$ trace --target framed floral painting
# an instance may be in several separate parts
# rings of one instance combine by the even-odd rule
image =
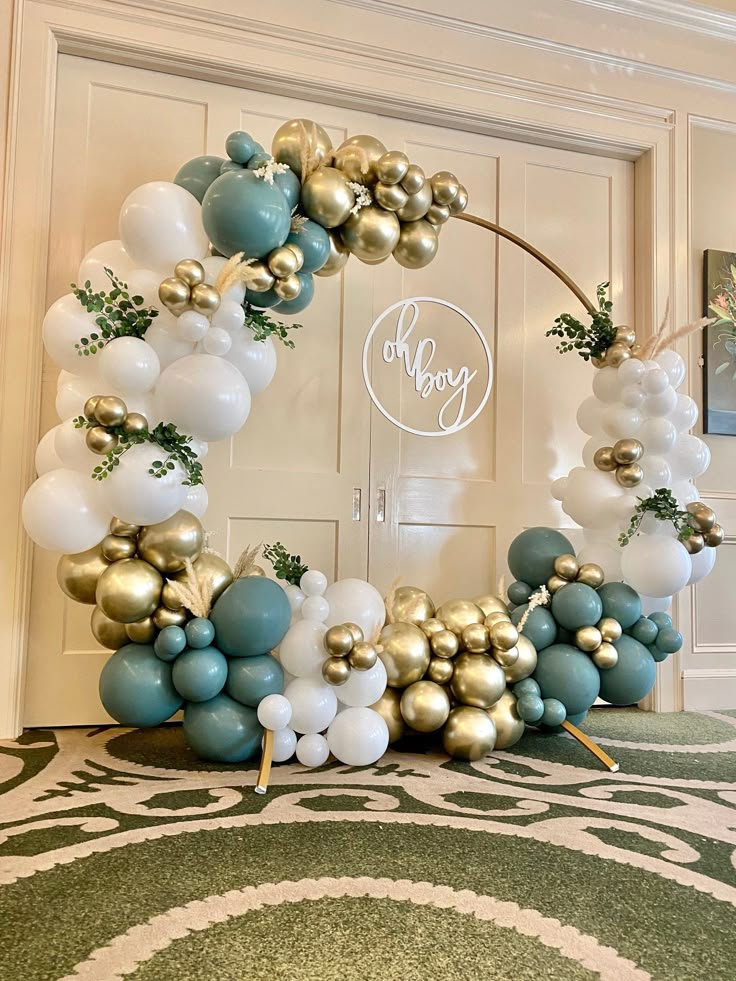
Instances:
[[[703,421],[704,433],[736,436],[736,253],[707,249],[704,254],[704,312],[707,317],[717,317],[716,322],[705,328],[703,341],[704,363],[704,402]]]

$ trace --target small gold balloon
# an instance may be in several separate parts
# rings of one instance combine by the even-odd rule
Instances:
[[[517,707],[517,697],[507,688],[500,699],[486,710],[495,725],[496,731],[495,749],[501,750],[508,749],[519,741],[525,732],[525,724],[518,714]]]
[[[215,287],[208,284],[200,284],[193,287],[191,291],[191,304],[194,310],[199,313],[208,316],[214,313],[220,308],[221,298],[219,291]]]
[[[504,613],[496,611],[488,614],[485,618],[484,622],[486,626],[491,627],[498,622],[511,622],[511,619],[508,613]]]
[[[594,454],[593,461],[596,468],[605,472],[611,472],[615,470],[618,465],[613,455],[613,447],[609,446],[605,446],[598,449]]]
[[[127,434],[141,434],[147,432],[148,428],[148,422],[146,417],[140,413],[134,412],[128,412],[122,425],[123,431]]]
[[[410,195],[406,204],[401,208],[397,210],[396,214],[402,222],[412,222],[425,216],[429,208],[433,204],[431,184],[427,181],[418,192]]]
[[[451,680],[454,669],[454,661],[450,658],[433,656],[431,660],[426,672],[426,677],[437,684],[444,685],[448,684]]]
[[[505,650],[496,647],[492,648],[492,655],[495,661],[503,668],[509,667],[514,664],[515,664],[519,657],[518,645],[512,648]]]
[[[483,708],[488,708],[501,697],[506,686],[506,680],[503,670],[493,659],[484,654],[462,653],[454,660],[454,670],[451,686],[452,692],[458,702]]]
[[[599,669],[606,670],[615,667],[618,662],[618,651],[610,642],[603,642],[592,654],[592,659],[594,663]]]
[[[181,279],[174,277],[170,277],[163,280],[159,285],[158,294],[160,300],[166,308],[176,315],[180,314],[188,309],[190,304],[191,292],[190,287]]]
[[[631,350],[632,358],[644,360],[645,357],[644,346],[638,343],[632,344]]]
[[[518,629],[513,623],[499,620],[490,629],[491,642],[494,648],[505,651],[513,649],[516,645],[518,641],[519,635]]]
[[[710,530],[704,535],[704,541],[706,546],[711,547],[718,547],[723,543],[725,536],[724,530],[720,524],[714,524]]]
[[[376,202],[382,207],[389,211],[396,211],[407,203],[409,196],[400,184],[385,184],[380,182],[375,185],[373,191],[373,195]]]
[[[83,411],[86,418],[90,421],[95,421],[95,411],[97,404],[102,396],[96,395],[91,397],[85,402]]]
[[[307,156],[318,165],[325,165],[332,161],[333,153],[332,146],[329,136],[322,126],[308,119],[292,119],[281,125],[274,135],[272,143],[272,155],[277,162],[286,163],[301,181],[305,139],[307,144]]]
[[[184,259],[177,263],[174,270],[174,275],[177,279],[181,280],[191,288],[205,282],[205,271],[203,265],[198,260],[190,259]]]
[[[257,260],[248,265],[248,288],[254,292],[264,292],[272,288],[275,282],[275,277],[266,263],[261,260]]]
[[[568,580],[557,575],[552,575],[547,581],[546,585],[549,592],[553,594],[558,590],[568,584]]]
[[[283,300],[289,301],[295,299],[301,292],[302,286],[301,279],[294,273],[282,279],[277,279],[274,286],[274,292]]]
[[[343,624],[339,624],[329,627],[324,637],[324,644],[325,648],[332,656],[339,657],[344,657],[348,655],[352,649],[354,644],[354,640],[351,630]]]
[[[303,268],[304,260],[304,254],[302,250],[299,246],[294,243],[289,243],[286,247],[295,254],[297,265],[296,270],[298,271]]]
[[[406,154],[400,151],[386,151],[376,162],[374,166],[376,176],[378,180],[385,184],[390,185],[399,183],[407,173],[410,165],[410,161]]]
[[[700,532],[708,532],[712,529],[716,522],[716,517],[715,512],[701,501],[695,501],[686,505],[686,509],[689,514],[688,521],[690,525]]]
[[[95,607],[92,612],[90,625],[92,633],[96,640],[104,647],[112,650],[116,650],[128,643],[128,639],[124,625],[106,616],[99,607]]]
[[[154,612],[152,616],[152,621],[156,628],[160,630],[168,626],[183,626],[190,617],[189,611],[183,607],[178,610],[171,610],[164,606],[159,606]]]
[[[642,456],[644,452],[644,448],[642,444],[639,440],[632,438],[625,438],[617,441],[612,448],[613,457],[617,465],[626,465],[637,462]]]
[[[374,645],[363,641],[355,643],[348,656],[348,660],[351,667],[359,671],[363,671],[368,670],[374,666],[378,657],[376,649]]]
[[[636,334],[634,329],[626,326],[620,326],[616,328],[615,342],[623,344],[629,347],[633,346],[636,341]]]
[[[583,563],[580,567],[577,577],[577,582],[587,585],[594,589],[598,589],[604,583],[605,577],[603,570],[600,566],[595,563]]]
[[[283,246],[273,250],[268,256],[267,261],[269,269],[273,275],[279,278],[284,278],[296,272],[300,268],[296,254],[289,247]]]
[[[591,626],[585,626],[578,629],[575,633],[575,643],[579,649],[589,653],[594,651],[600,647],[603,640],[601,631],[597,627]]]
[[[170,581],[166,581],[162,589],[161,600],[162,604],[172,611],[178,611],[182,609],[183,605],[181,600],[176,594],[172,587],[172,583]]]
[[[433,202],[428,209],[425,216],[426,221],[435,227],[443,225],[450,217],[450,212],[448,207],[439,205],[437,203]]]
[[[397,246],[401,231],[401,225],[395,214],[377,206],[362,207],[356,214],[351,214],[343,224],[340,231],[343,242],[358,259],[371,261],[383,258],[391,254]]]
[[[103,455],[116,448],[119,441],[117,435],[107,432],[107,430],[101,426],[95,426],[87,430],[85,438],[87,447],[93,452],[97,454]]]
[[[429,664],[430,658],[430,650],[427,638],[420,628],[414,624],[403,623],[386,624],[379,637],[379,654],[387,671],[387,684],[393,687],[404,688],[410,684],[421,679]]]
[[[116,396],[103,396],[98,399],[95,409],[95,420],[102,426],[111,427],[118,426],[122,424],[127,414],[127,407],[124,401]]]
[[[625,361],[631,358],[631,352],[628,346],[619,342],[615,342],[607,349],[606,356],[607,364],[613,367],[617,367]]]
[[[434,201],[441,206],[449,206],[455,199],[460,189],[460,183],[457,177],[452,173],[448,171],[439,171],[430,178],[430,182],[432,187]]]
[[[110,524],[110,533],[117,536],[136,538],[140,530],[140,526],[121,521],[119,518],[113,518]]]
[[[619,639],[622,634],[622,629],[621,625],[616,619],[609,617],[604,617],[598,622],[597,627],[601,634],[602,640],[606,642],[612,642]]]
[[[698,532],[695,532],[682,540],[682,543],[690,555],[697,554],[705,548],[705,538],[703,534]]]
[[[379,158],[387,152],[385,145],[376,138],[369,135],[356,135],[343,142],[336,150],[334,156],[334,166],[344,174],[349,181],[355,182],[371,187],[376,181],[375,165]]]
[[[333,167],[319,167],[302,186],[300,203],[306,216],[326,228],[332,228],[343,225],[355,204],[355,196],[343,174]]]
[[[346,622],[342,625],[349,630],[352,636],[354,644],[358,644],[364,641],[364,634],[362,628],[357,624],[353,622]]]
[[[143,620],[133,623],[125,625],[125,632],[129,640],[134,643],[145,644],[150,644],[154,641],[158,631],[151,616]]]
[[[637,462],[623,466],[617,467],[615,474],[617,482],[622,486],[626,488],[631,488],[637,486],[643,479],[644,473],[642,468]]]
[[[462,631],[462,643],[466,650],[473,653],[485,653],[489,648],[491,644],[491,632],[485,624],[470,624]]]
[[[403,719],[415,731],[426,733],[435,731],[441,728],[446,722],[450,712],[450,700],[446,691],[441,685],[429,680],[420,680],[408,686],[403,692],[400,705]]]
[[[572,554],[564,554],[557,557],[554,562],[554,571],[557,576],[570,581],[574,580],[578,574],[579,570],[579,564],[577,558]]]
[[[448,205],[451,215],[456,215],[461,213],[466,209],[468,202],[468,191],[461,183],[457,194],[453,201]]]
[[[472,601],[476,606],[480,608],[486,618],[493,613],[502,613],[507,620],[508,618],[508,609],[506,604],[501,597],[490,594],[484,594],[473,598]]]
[[[388,687],[377,701],[370,707],[382,717],[387,725],[389,733],[389,743],[393,743],[403,736],[406,728],[400,708],[401,692],[393,688]]]
[[[459,599],[447,601],[436,610],[436,617],[445,624],[446,628],[452,631],[460,637],[465,627],[472,623],[483,623],[485,616],[484,610],[474,602],[468,600]]]
[[[212,595],[213,604],[233,581],[232,571],[226,561],[214,552],[202,552],[199,557],[193,564],[193,569],[198,583]],[[174,580],[185,581],[188,573],[184,570],[174,576]]]
[[[408,222],[402,222],[397,243],[393,251],[393,256],[402,267],[414,269],[423,268],[431,262],[438,250],[438,240],[437,233],[432,224],[422,219]]]
[[[476,707],[461,705],[452,709],[443,729],[443,746],[448,755],[456,759],[475,761],[490,753],[494,748],[496,737],[495,725],[488,712]]]
[[[94,604],[97,583],[101,574],[107,567],[109,563],[102,553],[99,545],[80,553],[63,555],[59,558],[56,571],[58,584],[66,595],[77,602],[85,604]]]
[[[504,673],[508,684],[512,685],[521,680],[531,675],[537,667],[537,653],[535,647],[531,642],[524,634],[520,634],[516,647],[518,654],[517,660],[511,665],[504,667]]]
[[[159,572],[149,563],[137,558],[127,558],[110,564],[101,575],[97,584],[96,595],[97,604],[107,616],[121,623],[130,623],[146,618],[153,613],[159,602],[163,581]]]
[[[349,679],[351,672],[351,666],[344,657],[329,657],[324,662],[321,669],[323,678],[329,685],[338,686],[345,684]]]
[[[110,534],[103,539],[100,546],[103,556],[110,562],[114,562],[122,559],[135,557],[137,547],[135,541],[129,537],[117,536]]]
[[[400,182],[402,187],[410,196],[420,192],[425,185],[426,177],[422,168],[415,164],[410,164]]]
[[[143,528],[138,538],[138,551],[141,557],[152,565],[160,572],[170,576],[184,569],[187,558],[193,562],[200,556],[204,540],[204,530],[198,518],[189,511],[181,510],[164,521]]]
[[[446,629],[444,624],[440,620],[435,617],[431,617],[419,624],[420,627],[428,638],[430,638],[435,634],[440,632]]]
[[[315,275],[325,277],[335,275],[343,269],[349,259],[350,253],[337,232],[328,232],[330,243],[330,252],[327,260],[323,266],[315,272]]]
[[[421,625],[433,618],[435,610],[434,602],[425,591],[417,587],[409,586],[399,587],[393,592],[391,606],[387,611],[389,622],[401,621]],[[443,624],[438,628],[443,630]]]
[[[443,629],[430,635],[430,645],[433,654],[441,658],[451,658],[458,653],[460,644],[457,634],[447,629]]]

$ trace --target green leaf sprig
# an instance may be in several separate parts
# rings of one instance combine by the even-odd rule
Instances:
[[[611,317],[612,303],[607,297],[608,281],[598,286],[596,293],[599,309],[591,315],[591,324],[587,326],[566,312],[556,318],[554,327],[547,331],[545,336],[555,336],[563,339],[557,347],[558,352],[564,354],[574,350],[587,362],[592,358],[601,358],[614,341],[616,336],[616,330]]]
[[[638,533],[639,528],[645,515],[650,512],[658,520],[671,522],[678,534],[678,540],[683,541],[695,533],[695,529],[689,524],[690,515],[687,511],[679,509],[677,502],[669,489],[659,487],[650,498],[637,498],[639,502],[635,508],[627,531],[621,533],[618,540],[621,547],[626,546],[634,535]]]
[[[143,307],[144,299],[140,295],[130,296],[127,284],[118,279],[110,269],[105,267],[105,272],[110,280],[112,287],[108,293],[92,291],[89,279],[85,282],[83,288],[71,283],[71,291],[88,313],[96,313],[95,322],[99,328],[99,332],[91,332],[88,337],[82,337],[75,347],[79,356],[88,356],[96,354],[111,339],[122,336],[131,336],[142,338],[159,312],[156,308]]]
[[[303,325],[295,323],[285,324],[271,319],[264,310],[255,309],[247,300],[242,304],[245,312],[245,321],[244,326],[253,332],[253,340],[263,342],[269,336],[273,336],[280,340],[286,347],[293,349],[295,345],[294,341],[288,336],[288,332],[292,330],[301,329]]]
[[[301,578],[308,570],[308,566],[302,563],[301,555],[290,555],[279,541],[272,545],[265,545],[263,549],[263,556],[272,564],[277,578],[282,579],[294,585],[298,585]]]

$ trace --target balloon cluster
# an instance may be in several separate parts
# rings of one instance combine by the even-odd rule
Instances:
[[[375,645],[365,641],[362,629],[355,623],[335,624],[327,630],[324,639],[324,646],[330,657],[322,666],[322,674],[325,681],[336,686],[344,684],[349,680],[352,670],[367,671],[375,665],[378,655]]]
[[[644,471],[639,463],[644,453],[644,447],[638,439],[618,439],[613,446],[603,446],[594,452],[593,461],[596,468],[604,472],[613,472],[618,483],[623,487],[634,487],[641,483],[644,477]]]

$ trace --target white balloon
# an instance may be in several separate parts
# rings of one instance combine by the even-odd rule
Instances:
[[[258,394],[266,389],[273,379],[277,365],[277,357],[275,347],[270,337],[266,337],[265,341],[253,341],[250,330],[242,330],[232,335],[232,346],[226,357],[228,361],[235,365],[247,381],[252,394]]]
[[[382,696],[386,689],[387,683],[387,673],[384,665],[379,657],[372,668],[362,671],[352,669],[348,679],[342,686],[335,686],[335,690],[340,702],[344,705],[352,707],[364,707],[372,705]]]
[[[679,432],[684,432],[689,431],[695,424],[698,418],[698,409],[697,405],[693,399],[686,395],[681,394],[677,396],[676,405],[669,417]]]
[[[681,356],[675,351],[671,349],[665,349],[656,356],[655,360],[668,375],[669,381],[673,388],[677,389],[684,380],[686,375],[686,367],[685,362]]]
[[[299,587],[306,596],[323,596],[327,588],[327,578],[325,574],[320,571],[315,569],[311,569],[304,573],[300,580]]]
[[[612,474],[578,467],[570,472],[567,489],[562,504],[563,510],[577,523],[585,528],[602,528],[611,523],[610,514],[606,512],[605,505],[617,498],[623,496],[623,491],[616,482]]]
[[[89,476],[70,469],[61,468],[49,471],[37,479],[28,490],[23,501],[22,516],[27,533],[36,544],[48,550],[66,553],[81,552],[98,544],[107,533],[113,515],[103,502],[97,485]]]
[[[187,310],[177,318],[175,331],[178,339],[185,342],[196,343],[204,338],[210,328],[210,322],[208,318],[202,314],[194,310]]]
[[[692,585],[699,582],[710,574],[715,564],[716,558],[716,548],[706,547],[698,553],[691,556],[692,572],[687,585]]]
[[[303,619],[309,621],[324,622],[327,618],[329,614],[329,605],[323,596],[307,596],[301,607],[301,614]]]
[[[604,436],[603,440],[597,435],[590,437],[583,446],[582,456],[584,466],[589,469],[596,469],[594,462],[594,458],[596,451],[606,444],[607,440]]]
[[[667,416],[671,415],[677,404],[677,394],[672,387],[668,387],[661,393],[647,395],[646,399],[642,406],[642,411],[645,416]]]
[[[645,392],[649,394],[661,394],[669,387],[670,383],[667,373],[659,367],[655,366],[647,371],[643,377],[641,383]]]
[[[202,224],[200,204],[188,191],[170,182],[156,181],[139,186],[128,195],[121,208],[119,225],[121,242],[136,265],[162,272],[164,276],[172,276],[176,263],[183,259],[200,259],[207,255],[209,242]]]
[[[273,753],[272,758],[274,763],[285,762],[294,755],[297,744],[297,737],[295,732],[291,729],[287,727],[274,732],[273,747]]]
[[[232,337],[227,331],[219,327],[211,327],[205,336],[202,343],[205,352],[214,356],[223,357],[230,351],[232,344]]]
[[[201,484],[193,486],[186,487],[187,493],[182,507],[202,520],[208,508],[208,492],[205,484]]]
[[[620,380],[617,368],[606,366],[596,371],[594,375],[592,387],[594,395],[603,402],[614,402],[618,400],[620,388]]]
[[[101,483],[104,499],[111,512],[123,521],[139,525],[153,524],[166,520],[182,508],[187,495],[187,488],[182,482],[185,478],[185,473],[179,463],[163,477],[156,477],[148,473],[154,461],[160,461],[166,453],[157,445],[146,443],[132,446],[120,458],[120,464]]]
[[[319,733],[326,729],[335,717],[337,710],[337,699],[333,689],[324,683],[321,678],[297,677],[288,684],[284,693],[292,707],[291,727],[298,733]]]
[[[621,392],[621,400],[624,405],[630,408],[641,408],[645,402],[646,396],[643,390],[637,383],[633,385],[626,385]]]
[[[283,587],[288,599],[292,612],[292,614],[299,613],[302,605],[306,598],[306,594],[296,585],[290,583]]]
[[[619,382],[622,387],[625,386],[634,385],[641,380],[646,370],[641,360],[632,358],[622,363],[618,368]]]
[[[283,694],[271,694],[264,697],[258,704],[257,715],[258,720],[264,728],[276,731],[285,728],[291,720],[292,712],[291,704]]]
[[[96,394],[113,394],[102,391],[104,387],[97,373],[83,376],[74,376],[73,380],[68,382],[61,386],[57,393],[55,403],[56,412],[60,419],[65,419],[82,414],[85,402],[92,396]]]
[[[220,273],[224,267],[227,261],[224,257],[218,256],[208,256],[201,260],[203,266],[205,270],[205,282],[211,285],[215,284]],[[245,285],[242,283],[236,283],[222,294],[222,301],[233,301],[240,305],[242,304],[245,297]]]
[[[223,329],[227,331],[238,331],[243,327],[245,320],[245,312],[241,304],[231,300],[223,300],[218,309],[212,316],[212,326]]]
[[[41,476],[49,471],[63,467],[64,465],[57,452],[55,446],[56,438],[61,425],[57,425],[44,434],[37,446],[35,453],[35,469],[37,476]]]
[[[312,768],[321,766],[327,761],[329,754],[329,747],[326,739],[320,734],[315,733],[301,736],[298,741],[296,747],[296,753],[297,759],[302,765]]]
[[[642,416],[638,409],[617,405],[604,408],[602,419],[602,427],[605,433],[616,440],[636,436],[642,424]]]
[[[129,275],[127,279],[130,297],[138,296],[142,297],[144,306],[148,308],[155,308],[160,311],[166,309],[160,300],[158,292],[162,278],[161,274],[154,270],[142,268],[136,268]]]
[[[89,337],[92,332],[100,333],[100,329],[95,322],[95,314],[89,314],[72,293],[63,296],[52,304],[45,316],[42,329],[43,343],[51,359],[62,368],[77,375],[89,375],[97,371],[97,355],[81,356],[75,346],[80,343],[83,337]]]
[[[689,480],[679,480],[672,483],[672,492],[677,501],[682,509],[689,503],[699,500],[700,496],[697,487]]]
[[[178,427],[183,432],[208,441],[214,441],[234,435],[242,428],[250,411],[251,400],[248,385],[238,370],[224,359],[205,354],[194,354],[170,364],[162,373],[156,388],[156,403],[161,416]]]
[[[129,276],[133,269],[132,260],[124,248],[120,240],[110,240],[94,246],[85,256],[79,268],[77,284],[83,287],[88,280],[93,291],[108,293],[112,286],[111,281],[105,271],[105,267],[109,268],[118,279],[129,284]]]
[[[648,616],[655,612],[668,612],[672,603],[672,596],[657,598],[646,596],[641,596],[642,608],[642,616]]]
[[[324,594],[330,608],[329,616],[326,622],[328,627],[338,623],[352,622],[361,626],[366,642],[375,642],[385,622],[386,612],[382,596],[372,585],[360,579],[343,579],[331,584]]]
[[[653,513],[648,512],[643,517],[639,529],[643,535],[658,535],[671,538],[676,539],[678,534],[676,530],[671,522],[658,519]]]
[[[656,488],[668,487],[672,480],[672,473],[669,465],[663,457],[657,455],[645,453],[640,462],[644,475],[643,479],[649,484]]]
[[[553,497],[558,501],[562,501],[565,495],[568,484],[568,476],[562,476],[553,481],[551,488],[551,492]]]
[[[169,314],[158,317],[147,330],[145,336],[146,341],[154,350],[159,358],[160,366],[162,371],[172,363],[177,360],[192,354],[194,347],[193,343],[180,340],[176,333],[176,319]]]
[[[98,356],[101,379],[107,384],[106,392],[110,390],[122,393],[124,399],[127,394],[140,394],[150,391],[155,384],[160,374],[160,364],[158,356],[152,346],[142,339],[129,336],[121,336],[109,341]]]
[[[653,597],[665,597],[674,595],[684,588],[688,581],[692,572],[692,566],[689,554],[681,543],[675,539],[659,535],[638,535],[632,539],[623,550],[622,561],[622,570],[625,580],[640,594]]]
[[[193,453],[201,460],[207,456],[209,447],[208,443],[203,440],[192,438],[188,444]]]
[[[91,478],[93,468],[101,463],[101,456],[90,450],[86,444],[86,429],[76,429],[73,418],[69,418],[56,427],[55,449],[62,466],[67,468],[81,471]]]
[[[328,655],[324,647],[323,639],[327,628],[320,621],[300,619],[291,626],[280,643],[279,652],[281,663],[286,670],[296,677],[318,677],[321,683],[321,668]]]
[[[388,746],[389,735],[387,725],[383,718],[372,709],[365,707],[351,707],[339,713],[328,729],[327,736],[328,746],[335,757],[343,763],[353,766],[365,766],[376,762],[385,752]]]
[[[674,425],[669,419],[662,417],[648,417],[643,423],[637,437],[644,447],[646,454],[656,454],[663,455],[669,452],[674,445],[677,438],[677,430]]]
[[[590,396],[583,401],[578,408],[576,416],[578,427],[585,433],[589,435],[594,435],[597,430],[601,428],[604,409],[603,405],[595,396]]]
[[[690,479],[701,475],[709,468],[711,457],[710,449],[706,443],[698,437],[691,434],[680,434],[674,446],[668,457],[673,475],[677,479]]]
[[[578,552],[578,562],[583,563],[596,563],[603,569],[606,582],[621,580],[622,576],[621,569],[621,548],[616,544],[597,542],[584,545]]]

